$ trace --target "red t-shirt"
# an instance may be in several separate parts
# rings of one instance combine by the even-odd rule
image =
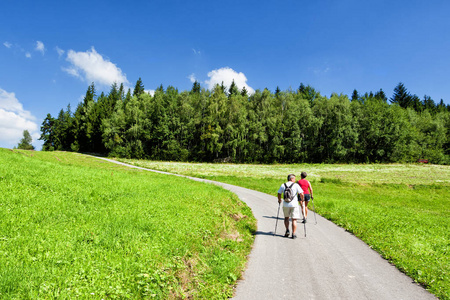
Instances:
[[[305,179],[302,179],[298,181],[298,183],[302,189],[304,193],[305,194],[310,194],[309,189],[308,189],[310,185],[309,181]]]

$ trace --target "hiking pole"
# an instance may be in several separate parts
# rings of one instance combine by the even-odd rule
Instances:
[[[304,228],[305,238],[307,234],[306,233],[306,222],[304,222]]]
[[[277,215],[276,219],[276,223],[275,230],[273,236],[275,236],[277,227],[278,219],[279,214],[280,206],[281,203],[279,203]]]
[[[304,233],[305,238],[307,234],[306,233],[306,215],[305,217],[306,210],[306,206],[304,200],[302,203],[302,212],[303,216],[304,232]]]
[[[315,219],[315,226],[317,224],[316,211],[315,210],[313,198],[312,196],[311,199],[313,207]]]

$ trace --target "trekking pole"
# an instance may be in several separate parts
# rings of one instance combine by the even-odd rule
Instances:
[[[306,233],[306,222],[302,223],[304,224],[304,230],[305,238],[307,234]]]
[[[305,238],[307,234],[306,233],[306,215],[305,217],[306,207],[304,200],[302,203],[302,212],[303,216],[304,232],[304,233]]]
[[[278,219],[279,214],[280,206],[281,203],[279,203],[277,215],[276,219],[276,223],[275,230],[273,236],[275,236],[277,227]]]
[[[315,219],[315,226],[317,224],[316,211],[314,205],[313,197],[311,197],[311,199],[313,207]]]

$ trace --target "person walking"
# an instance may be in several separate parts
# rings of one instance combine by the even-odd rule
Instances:
[[[303,221],[301,222],[305,223],[307,222],[308,206],[309,201],[314,198],[313,197],[313,190],[311,185],[309,181],[304,178],[308,177],[306,172],[302,172],[301,174],[301,178],[298,182],[298,184],[304,192],[304,197],[302,201],[300,198],[300,201],[302,209]]]
[[[299,196],[302,202],[304,199],[303,191],[300,186],[296,183],[295,174],[289,174],[287,178],[287,182],[281,185],[278,191],[278,203],[280,204],[282,200],[280,195],[283,195],[283,203],[284,223],[286,228],[285,237],[289,237],[290,233],[289,228],[289,219],[292,218],[292,239],[297,238],[296,232],[297,226],[297,221],[300,217],[299,204],[298,202]]]

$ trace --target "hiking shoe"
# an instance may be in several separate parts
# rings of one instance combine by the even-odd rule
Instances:
[[[288,231],[287,229],[284,236],[287,237],[290,235],[289,229]]]
[[[307,218],[304,218],[304,219],[303,223],[307,223]]]
[[[297,235],[293,234],[291,238],[294,239],[298,238],[297,237]]]

